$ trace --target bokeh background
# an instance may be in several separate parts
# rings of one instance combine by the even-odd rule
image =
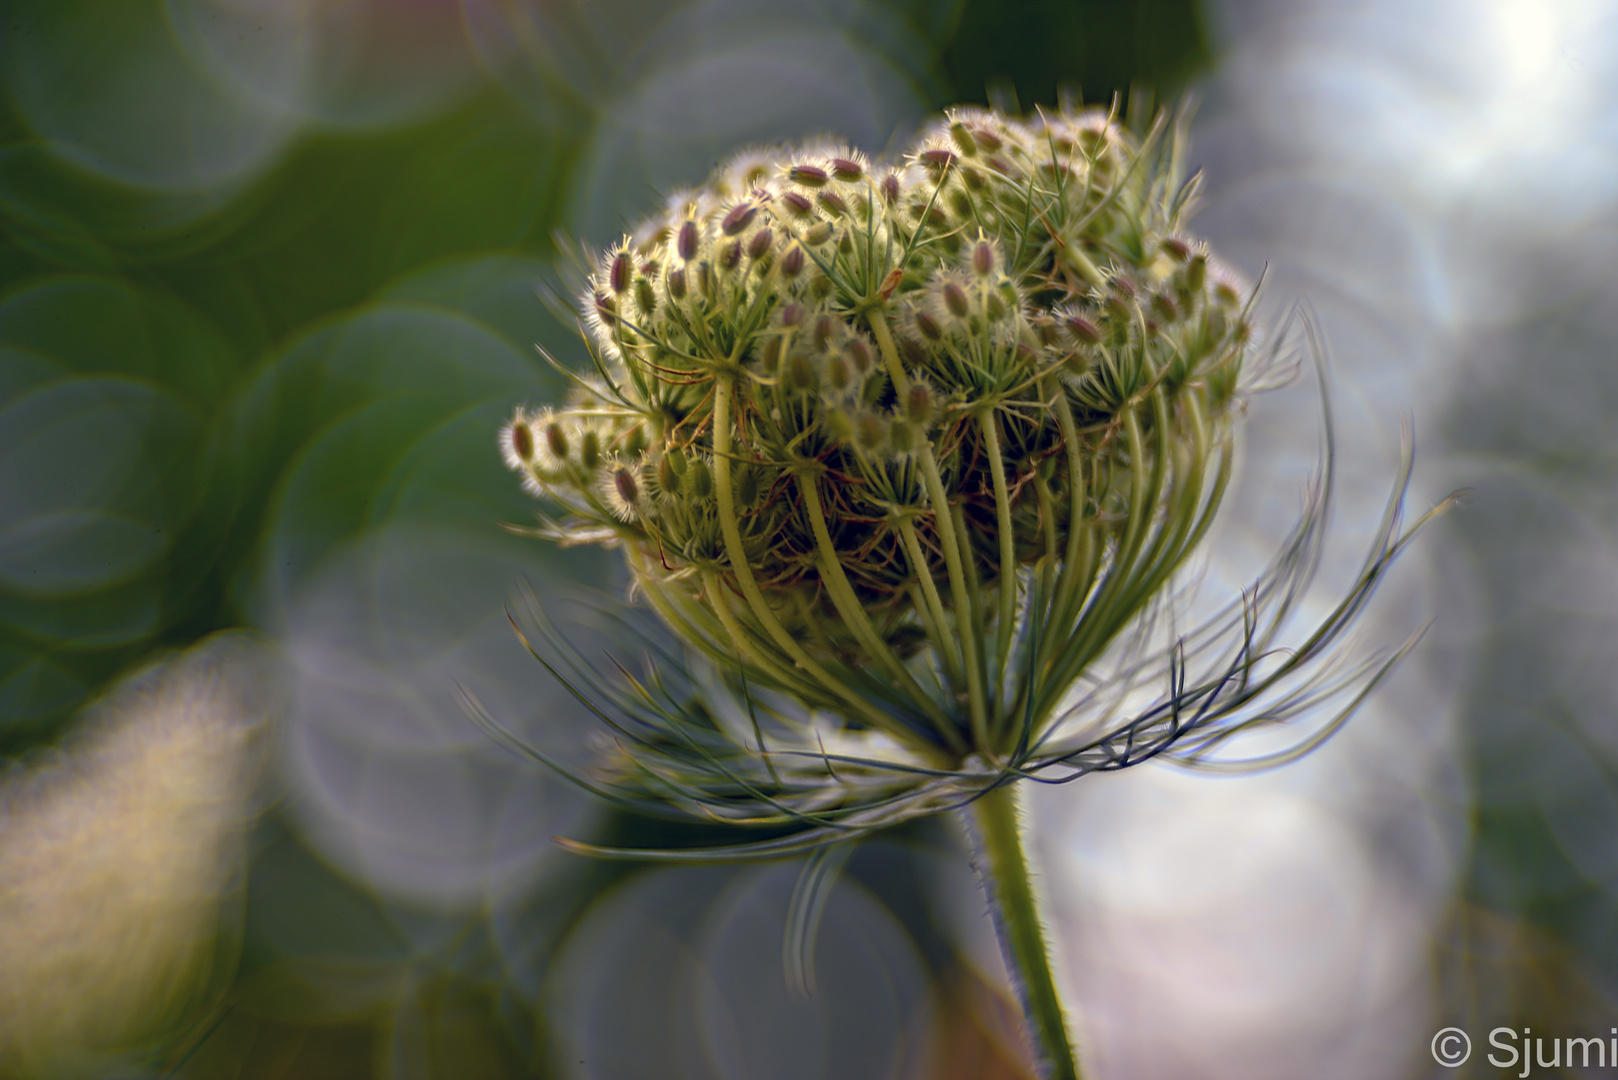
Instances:
[[[611,555],[557,549],[501,530],[534,510],[497,457],[494,429],[515,405],[555,399],[563,387],[533,344],[580,363],[576,330],[541,299],[573,288],[578,259],[738,146],[833,132],[881,154],[948,103],[1199,96],[1194,158],[1209,180],[1196,230],[1265,288],[1267,321],[1306,303],[1329,347],[1341,489],[1325,584],[1350,574],[1388,496],[1408,423],[1417,442],[1413,511],[1465,486],[1464,504],[1426,534],[1379,596],[1366,640],[1394,643],[1430,619],[1424,643],[1346,731],[1296,767],[1220,780],[1150,766],[1036,794],[1031,806],[1065,985],[1091,1075],[1103,1079],[1485,1076],[1488,1029],[1599,1037],[1618,1019],[1618,195],[1618,9],[1600,0],[179,0],[10,0],[0,23],[0,1075],[143,1077],[987,1078],[1027,1076],[991,935],[955,824],[939,821],[865,842],[834,880],[814,942],[814,994],[788,988],[782,940],[801,864],[702,869],[590,863],[557,850],[556,833],[642,843],[693,838],[620,816],[493,744],[465,717],[462,689],[557,755],[585,757],[595,727],[512,637],[505,609],[525,588],[560,612],[586,651],[622,644],[622,630],[589,605],[625,593]],[[1234,588],[1284,533],[1320,449],[1318,386],[1302,379],[1252,402],[1241,481],[1208,558],[1208,587]],[[1468,1030],[1479,1050],[1457,1074],[1434,1063],[1427,1042],[1449,1024]]]

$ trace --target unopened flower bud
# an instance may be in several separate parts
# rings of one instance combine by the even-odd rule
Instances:
[[[676,244],[677,253],[682,260],[689,262],[697,256],[699,241],[699,228],[695,221],[687,220],[681,226],[678,232]]]
[[[628,466],[619,465],[610,471],[610,486],[605,492],[610,509],[622,520],[631,521],[637,516],[640,499],[640,483],[634,469]]]
[[[834,354],[827,359],[825,366],[825,382],[829,390],[836,394],[841,394],[847,391],[853,383],[853,373],[851,365],[842,354]]]
[[[1189,261],[1186,270],[1186,283],[1188,288],[1194,292],[1202,290],[1205,281],[1207,266],[1207,256],[1199,253]]]
[[[778,337],[772,337],[766,340],[760,352],[760,363],[765,373],[773,375],[778,369],[782,347],[782,339]]]
[[[789,170],[788,175],[792,181],[807,187],[816,188],[823,187],[828,181],[829,177],[825,170],[816,166],[804,164],[793,165]]]
[[[565,461],[567,457],[569,448],[567,436],[561,424],[553,420],[544,426],[543,433],[549,452],[557,462]]]
[[[701,499],[711,496],[713,489],[711,468],[700,458],[691,462],[686,475],[686,483],[689,493],[696,498]]]
[[[832,173],[837,179],[844,181],[857,181],[863,176],[863,168],[859,162],[847,158],[835,157],[831,159]]]
[[[827,314],[819,317],[816,321],[813,333],[813,340],[816,347],[821,350],[826,350],[839,325],[838,320],[834,316]]]
[[[786,251],[781,260],[781,271],[784,276],[789,279],[795,278],[803,269],[805,262],[805,254],[802,248],[795,243]]]
[[[789,388],[800,393],[807,393],[815,389],[817,381],[813,365],[807,356],[800,353],[794,353],[788,357],[786,368],[786,381]]]
[[[972,258],[972,266],[974,273],[980,277],[986,277],[992,273],[995,267],[995,254],[993,245],[987,240],[980,239],[973,247]]]
[[[731,209],[724,218],[722,224],[722,230],[726,236],[734,236],[743,231],[750,223],[756,215],[757,207],[750,202],[739,204]]]
[[[1081,345],[1093,345],[1101,342],[1102,334],[1099,328],[1088,319],[1080,315],[1075,314],[1068,316],[1065,320],[1066,327],[1075,340]]]
[[[863,376],[871,370],[874,364],[874,356],[870,347],[865,341],[859,338],[853,338],[846,344],[844,349],[857,373]]]
[[[934,410],[934,401],[932,392],[928,386],[921,382],[914,382],[907,390],[904,397],[904,411],[906,419],[913,424],[923,428],[931,423]]]
[[[665,495],[674,496],[679,494],[680,488],[681,472],[675,467],[673,458],[666,455],[658,461],[655,474],[658,486]]]
[[[620,252],[613,259],[610,265],[609,276],[609,285],[613,293],[621,295],[628,290],[630,284],[632,268],[629,252]]]
[[[509,435],[512,450],[518,460],[525,464],[532,461],[535,447],[532,432],[526,420],[520,418],[512,422]]]
[[[773,240],[773,235],[770,228],[766,227],[759,230],[749,241],[746,250],[750,259],[756,261],[770,251]]]

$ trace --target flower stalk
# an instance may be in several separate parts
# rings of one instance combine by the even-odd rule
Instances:
[[[1050,944],[1041,920],[1031,868],[1024,848],[1019,785],[1005,784],[980,797],[967,808],[968,829],[973,839],[974,856],[1005,963],[1023,1013],[1038,1075],[1044,1080],[1078,1080],[1080,1073],[1051,967]]]

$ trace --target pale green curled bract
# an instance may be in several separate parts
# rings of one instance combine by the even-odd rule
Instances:
[[[1297,526],[1263,575],[1210,620],[1167,637],[1155,615],[1175,598],[1175,577],[1208,533],[1233,474],[1233,428],[1246,393],[1275,370],[1280,350],[1256,350],[1252,288],[1183,229],[1199,184],[1184,174],[1186,118],[1165,116],[1136,134],[1099,109],[1022,118],[959,108],[929,128],[906,154],[885,163],[833,142],[743,152],[605,252],[581,299],[594,364],[561,407],[518,410],[499,436],[506,461],[549,506],[538,532],[559,542],[621,545],[639,593],[716,674],[705,682],[665,651],[640,678],[583,664],[552,631],[535,654],[614,728],[613,755],[579,782],[633,810],[735,824],[735,843],[701,850],[627,851],[572,845],[602,856],[675,859],[770,858],[811,851],[924,815],[966,808],[1000,937],[1046,1074],[1078,1075],[1048,964],[1011,796],[1021,779],[1058,783],[1158,756],[1207,767],[1277,765],[1334,731],[1404,650],[1340,661],[1340,637],[1409,536],[1399,520],[1407,468],[1360,576],[1347,596],[1288,649],[1278,640],[1317,566],[1331,489],[1330,444]],[[1297,747],[1240,763],[1219,754],[1234,733],[1306,713],[1322,718]],[[492,731],[548,761],[484,713]]]

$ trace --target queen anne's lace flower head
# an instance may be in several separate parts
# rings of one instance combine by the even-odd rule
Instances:
[[[883,163],[831,142],[739,154],[606,251],[580,300],[598,366],[563,409],[515,416],[500,435],[507,463],[567,511],[547,527],[557,540],[621,543],[640,589],[671,627],[754,690],[776,691],[902,752],[905,766],[816,749],[806,725],[777,710],[749,746],[721,738],[698,706],[623,700],[655,734],[628,726],[626,777],[705,814],[804,823],[812,840],[926,811],[1012,774],[1116,767],[1228,720],[1217,671],[1206,685],[1186,685],[1182,666],[1168,706],[1076,741],[1063,735],[1071,689],[1164,588],[1208,530],[1232,472],[1232,429],[1253,350],[1252,289],[1182,229],[1198,185],[1182,176],[1182,127],[1164,120],[1139,137],[1098,109],[1021,120],[978,108],[945,115],[900,159]],[[1269,587],[1313,562],[1288,548]],[[1249,650],[1263,628],[1238,613],[1233,624]]]

